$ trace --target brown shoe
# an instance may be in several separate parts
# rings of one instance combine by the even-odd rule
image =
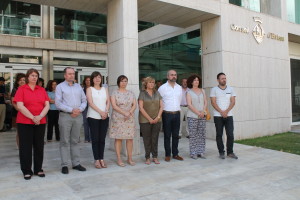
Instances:
[[[183,161],[184,160],[181,156],[177,155],[172,157],[174,158],[172,159],[180,160],[178,161]]]
[[[166,162],[170,162],[171,158],[170,156],[166,156],[165,159]]]

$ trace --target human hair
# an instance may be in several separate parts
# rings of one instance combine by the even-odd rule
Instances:
[[[31,68],[27,70],[25,77],[25,81],[28,85],[29,81],[28,79],[29,75],[31,75],[32,73],[36,73],[38,76],[37,82],[39,79],[39,73],[36,69],[32,68]]]
[[[156,91],[156,87],[155,80],[154,78],[149,76],[149,77],[144,78],[143,82],[142,83],[142,90],[146,90],[147,88],[147,84],[152,81],[154,82],[154,86],[153,90]]]
[[[102,87],[102,77],[101,73],[97,71],[95,71],[91,74],[90,79],[90,84],[93,88],[94,87],[94,83],[93,79],[98,76],[100,76],[101,78],[100,87]]]
[[[38,78],[38,82],[42,82],[42,86],[40,87],[44,87],[44,79],[42,78]]]
[[[6,82],[4,81],[6,80],[2,77],[0,77],[0,81]]]
[[[221,75],[225,75],[226,77],[225,73],[222,72],[217,75],[217,78],[218,80]]]
[[[201,79],[200,76],[199,76],[195,74],[193,75],[191,75],[187,80],[187,87],[189,88],[193,88],[193,85],[192,84],[195,79],[198,78],[199,82],[198,88],[201,88],[200,84],[201,86],[201,81],[200,83]]]
[[[168,69],[167,76],[168,78],[170,71],[175,71],[177,75],[177,73],[176,70],[172,69],[170,69],[169,71]]]
[[[71,67],[68,67],[64,68],[63,72],[64,70],[64,74],[66,74],[66,71],[69,69],[71,69],[75,71],[75,69]]]
[[[55,80],[49,80],[47,84],[47,88],[46,86],[47,91],[52,92],[53,91],[53,87],[52,86],[53,82],[57,83],[57,81]]]
[[[82,87],[85,88],[86,88],[86,81],[89,77],[91,81],[91,77],[90,76],[86,76],[86,78],[85,76],[82,83]]]
[[[19,87],[19,83],[17,82],[21,81],[19,80],[26,77],[27,76],[23,73],[17,73],[16,75],[16,79],[14,83],[14,86],[12,87],[17,88]]]
[[[124,75],[120,75],[117,80],[117,84],[119,88],[120,86],[120,82],[125,79],[128,81],[128,78]]]

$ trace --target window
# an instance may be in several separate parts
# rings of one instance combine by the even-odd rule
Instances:
[[[300,24],[300,0],[287,0],[287,13],[288,21],[295,23]]]
[[[26,3],[9,0],[0,0],[0,34],[23,35],[25,36],[40,37],[41,33],[41,10],[40,5]]]

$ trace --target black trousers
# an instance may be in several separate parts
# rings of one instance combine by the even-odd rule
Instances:
[[[24,175],[27,174],[33,174],[32,167],[32,153],[33,151],[34,169],[34,173],[39,173],[42,169],[43,158],[44,152],[44,140],[45,128],[45,124],[38,125],[26,124],[20,124],[20,123],[16,126],[18,127],[19,139],[20,144],[19,145],[19,153],[21,169]]]
[[[163,112],[162,116],[164,133],[164,140],[165,156],[167,157],[171,156],[171,150],[173,155],[173,156],[177,156],[179,152],[178,149],[179,138],[180,120],[180,113],[179,111],[175,114],[174,114]],[[171,140],[172,137],[172,150],[170,144]]]
[[[109,118],[107,118],[104,120],[101,119],[87,118],[90,128],[91,137],[93,154],[95,160],[103,160],[104,157],[105,141],[106,136],[109,122]]]
[[[59,111],[57,110],[49,110],[47,115],[48,117],[48,121],[47,136],[47,140],[52,140],[53,132],[53,127],[55,127],[55,132],[56,140],[59,141],[60,139],[60,134],[58,122],[59,118]]]
[[[225,152],[224,150],[223,137],[222,139],[223,133],[224,127],[225,127],[227,139],[227,145],[226,143],[227,150],[227,154],[233,153],[234,134],[233,133],[234,129],[233,118],[234,117],[230,116],[226,118],[220,117],[214,117],[214,121],[216,129],[216,140],[219,153],[223,153]]]

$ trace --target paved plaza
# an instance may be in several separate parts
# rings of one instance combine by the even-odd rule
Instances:
[[[200,199],[227,200],[300,200],[300,156],[256,147],[235,144],[234,148],[239,160],[228,159],[222,160],[218,158],[215,141],[207,139],[207,159],[200,159],[194,160],[188,157],[188,139],[184,138],[180,140],[179,149],[185,160],[181,161],[172,160],[168,163],[164,161],[163,138],[162,132],[159,141],[159,157],[161,164],[156,166],[153,162],[150,166],[144,164],[143,147],[141,142],[142,154],[134,157],[137,165],[133,166],[120,167],[116,165],[114,152],[108,149],[109,138],[106,146],[105,157],[108,165],[108,169],[97,169],[93,167],[91,144],[87,143],[81,143],[81,164],[87,168],[87,172],[82,172],[71,170],[68,175],[61,174],[59,148],[59,142],[46,143],[43,169],[47,175],[44,179],[34,175],[30,181],[25,181],[22,176],[19,165],[18,154],[15,143],[15,131],[0,133],[0,199],[9,200],[39,200],[43,199],[64,200],[96,199],[111,200],[154,200],[196,200]]]

